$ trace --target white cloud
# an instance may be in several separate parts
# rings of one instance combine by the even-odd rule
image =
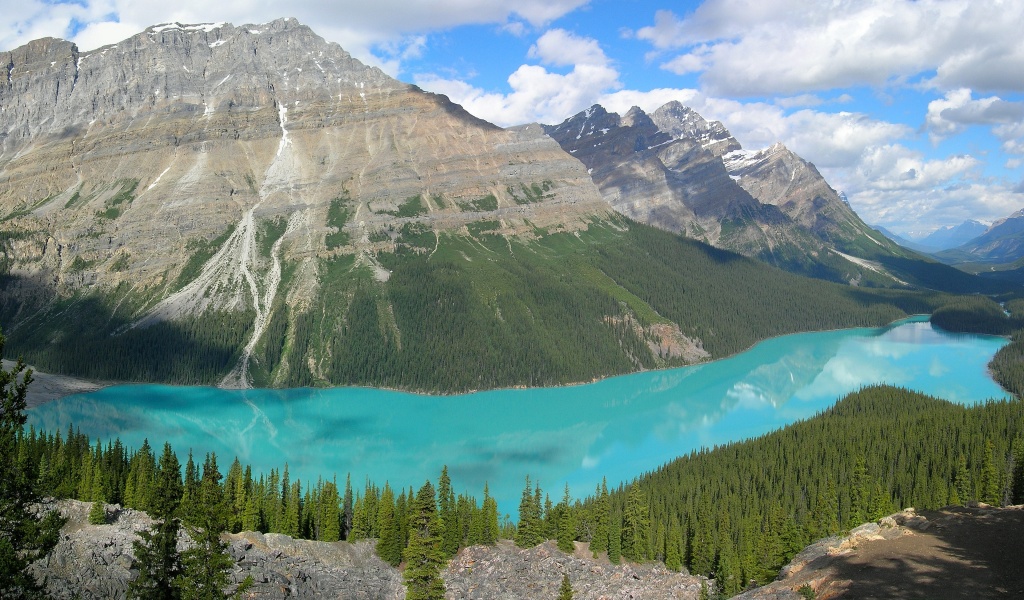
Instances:
[[[507,94],[488,92],[462,81],[442,78],[434,75],[419,75],[415,77],[416,84],[427,90],[445,94],[475,115],[502,126],[507,126],[536,121],[547,123],[556,123],[590,105],[604,90],[621,88],[616,70],[608,66],[579,64],[566,74],[553,73],[539,65],[522,65],[508,77],[508,82],[512,91]]]
[[[453,0],[441,3],[431,0],[379,0],[372,2],[341,0],[326,3],[319,0],[293,0],[286,5],[252,0],[233,0],[211,3],[207,0],[178,0],[169,3],[147,2],[136,0],[84,0],[79,4],[54,4],[45,0],[27,0],[23,2],[4,1],[2,22],[0,26],[0,49],[12,49],[33,39],[47,36],[69,38],[74,23],[81,24],[81,31],[72,38],[84,50],[120,41],[150,25],[167,22],[197,23],[226,21],[237,25],[266,22],[283,17],[293,16],[330,41],[336,41],[356,57],[373,64],[382,64],[371,52],[377,45],[399,42],[408,37],[468,24],[495,24],[509,26],[523,22],[538,27],[586,4],[590,0],[525,0],[511,4],[501,0]],[[387,55],[386,59],[393,66],[399,57]]]
[[[998,125],[993,132],[1005,142],[1012,141],[1016,138],[1024,137],[1024,128],[1021,123],[1024,118],[1024,102],[1016,102],[1006,101],[996,96],[976,100],[972,98],[972,90],[965,88],[960,88],[946,93],[944,98],[929,102],[926,118],[926,125],[934,142],[957,133],[972,125]]]
[[[677,101],[696,110],[704,104],[704,99],[700,92],[694,89],[659,88],[644,92],[633,90],[622,90],[602,95],[595,100],[609,111],[624,115],[632,106],[637,106],[649,114],[666,103],[673,101]],[[565,115],[563,119],[569,116]]]
[[[608,59],[596,40],[577,36],[563,29],[553,29],[545,32],[529,50],[528,57],[538,59],[543,63],[554,66],[596,65],[603,66],[608,64]]]
[[[708,92],[730,95],[756,95],[791,94],[860,85],[881,85],[923,75],[942,88],[963,87],[985,90],[1024,90],[1024,42],[1019,33],[1019,24],[1024,21],[1024,3],[993,0],[839,0],[829,3],[810,3],[797,0],[708,0],[693,13],[682,18],[668,11],[657,12],[654,25],[637,30],[636,36],[663,51],[682,49],[682,53],[665,60],[662,67],[681,74],[698,71]]]
[[[986,180],[981,172],[982,161],[970,155],[955,155],[937,159],[928,159],[921,153],[899,144],[885,144],[868,148],[854,167],[839,169],[823,169],[823,174],[834,187],[845,191],[858,214],[868,222],[884,225],[898,231],[930,229],[945,225],[954,225],[969,219],[992,221],[1015,212],[1021,205],[1021,197],[1009,183]]]

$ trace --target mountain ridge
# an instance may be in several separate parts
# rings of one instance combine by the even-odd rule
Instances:
[[[618,211],[637,220],[802,273],[844,282],[871,281],[876,284],[898,285],[898,277],[889,278],[842,257],[850,252],[871,260],[878,251],[903,256],[898,247],[869,229],[811,165],[779,143],[759,151],[745,151],[720,121],[708,121],[691,109],[673,100],[648,115],[636,106],[620,117],[597,104],[557,125],[544,127],[567,151],[583,161],[606,199]]]
[[[764,337],[816,327],[880,324],[935,304],[926,295],[861,293],[763,272],[740,257],[651,231],[613,211],[585,167],[536,124],[505,130],[475,118],[449,99],[391,79],[290,18],[261,25],[159,25],[110,46],[82,54],[71,42],[44,39],[3,54],[10,79],[0,85],[0,130],[12,132],[0,141],[0,317],[11,348],[50,372],[107,380],[217,384],[225,387],[367,385],[426,391],[452,391],[516,385],[552,385],[692,362],[733,353]],[[781,263],[796,261],[812,270],[821,266],[835,280],[905,287],[872,262],[851,262],[837,252],[805,249],[798,242],[811,235],[792,225],[779,207],[758,202],[734,180],[718,155],[736,147],[728,131],[677,104],[654,114],[671,135],[638,109],[625,124],[651,140],[637,152],[638,136],[618,135],[622,150],[674,186],[681,170],[693,175],[700,201],[682,209],[706,220],[705,237],[724,237],[753,252],[768,245]],[[741,326],[692,299],[770,322],[768,327]],[[701,284],[682,302],[676,295]]]

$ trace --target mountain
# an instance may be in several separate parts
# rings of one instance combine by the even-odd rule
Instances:
[[[972,262],[1002,264],[1011,263],[1024,258],[1024,208],[1007,217],[999,220],[981,234],[958,246],[938,254],[940,258],[949,263],[968,263]]]
[[[902,257],[902,250],[864,224],[812,166],[780,144],[757,152],[746,152],[719,121],[708,121],[679,102],[670,102],[649,115],[635,106],[622,117],[597,105],[545,130],[568,152],[583,162],[611,207],[631,218],[772,263],[794,271],[845,282],[897,285],[899,279],[867,260],[879,253]]]
[[[895,233],[881,226],[875,225],[874,229],[882,234],[890,240],[903,247],[919,252],[925,253],[930,252],[928,248],[920,244],[905,237]]]
[[[474,117],[444,97],[423,92],[362,64],[291,18],[260,25],[157,25],[114,45],[83,53],[71,42],[42,38],[0,56],[8,68],[0,92],[0,317],[10,350],[49,372],[109,380],[269,386],[366,385],[435,391],[579,382],[616,373],[690,363],[737,352],[766,337],[800,330],[880,323],[935,307],[929,295],[863,291],[807,280],[637,223],[614,212],[582,164],[536,125],[505,130]],[[705,229],[704,239],[793,256],[778,263],[830,264],[835,280],[893,281],[868,261],[850,262],[820,247],[785,211],[792,207],[758,202],[738,184],[785,152],[746,164],[744,175],[729,174],[719,155],[738,146],[725,130],[671,106],[649,118],[637,112],[621,127],[652,137],[646,146],[622,133],[622,152],[652,156],[635,164],[660,173],[670,196],[685,178],[695,200],[682,209],[665,205]],[[822,235],[836,237],[852,222],[841,207],[804,217]],[[884,246],[867,235],[860,245]]]
[[[967,220],[958,225],[941,227],[927,236],[916,242],[922,246],[929,248],[931,252],[946,250],[960,246],[985,233],[990,228],[983,223],[973,220]]]
[[[554,126],[544,128],[568,152],[583,162],[605,198],[616,211],[642,222],[750,256],[799,274],[855,285],[893,287],[913,286],[953,292],[1003,292],[1014,285],[982,280],[905,249],[866,225],[850,207],[845,197],[831,188],[815,167],[779,143],[760,151],[745,151],[720,122],[707,120],[678,102],[669,102],[650,115],[635,106],[622,116],[595,105]]]

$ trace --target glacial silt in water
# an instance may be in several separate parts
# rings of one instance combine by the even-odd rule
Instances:
[[[362,388],[227,391],[211,388],[146,385],[113,387],[48,403],[29,411],[29,423],[49,431],[65,431],[70,423],[95,439],[119,437],[128,447],[138,448],[146,437],[157,450],[169,440],[183,460],[191,447],[200,463],[205,452],[216,452],[223,471],[235,455],[259,474],[288,464],[291,477],[308,481],[351,473],[353,486],[360,491],[367,476],[379,485],[419,487],[425,479],[435,480],[446,463],[456,490],[480,496],[486,481],[502,512],[514,512],[527,473],[556,499],[567,482],[574,496],[589,494],[604,476],[613,486],[698,448],[714,446],[766,433],[831,406],[839,397],[866,385],[888,382],[966,404],[1007,395],[988,376],[986,364],[1006,340],[996,337],[946,333],[917,318],[882,328],[797,334],[768,340],[735,357],[696,366],[617,377],[586,385],[554,388],[500,390],[453,396],[429,396]]]

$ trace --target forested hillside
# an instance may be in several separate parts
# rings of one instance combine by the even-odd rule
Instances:
[[[502,235],[499,222],[474,223],[462,234],[433,232],[408,226],[394,232],[395,252],[380,252],[375,259],[389,272],[385,282],[371,265],[348,254],[318,261],[319,293],[309,302],[295,305],[279,294],[268,311],[264,333],[255,347],[248,370],[256,386],[365,385],[438,392],[517,386],[557,385],[645,369],[679,365],[734,354],[767,337],[800,331],[881,325],[912,313],[928,313],[947,299],[939,293],[859,288],[796,276],[740,256],[618,217],[592,222],[585,231],[550,233],[538,228],[532,238]],[[105,380],[215,384],[234,366],[252,330],[254,311],[215,311],[151,325],[134,325],[130,315],[141,305],[126,286],[109,296],[77,295],[16,321],[21,306],[8,302],[0,313],[12,351],[43,370]],[[282,264],[282,287],[296,277],[297,265]]]
[[[600,490],[578,511],[585,530],[593,532],[591,547],[611,548],[631,560],[663,559],[670,567],[686,566],[693,574],[715,575],[728,595],[737,592],[749,581],[770,582],[780,567],[808,543],[909,506],[925,510],[975,500],[996,504],[1024,502],[1024,403],[1016,400],[965,407],[902,389],[880,386],[853,393],[819,416],[753,440],[692,453],[607,494]]]

